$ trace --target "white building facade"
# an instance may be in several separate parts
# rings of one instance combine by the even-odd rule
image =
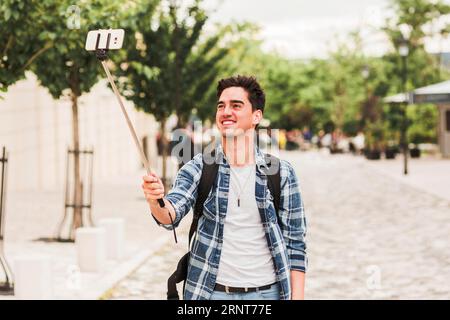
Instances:
[[[8,152],[8,190],[54,190],[64,188],[67,156],[67,150],[72,147],[72,116],[71,101],[67,98],[53,99],[47,90],[39,85],[37,78],[33,73],[28,72],[25,79],[10,87],[0,100],[0,147],[5,146]],[[101,80],[90,91],[79,98],[79,123],[80,149],[94,149],[93,177],[95,182],[106,181],[111,177],[135,173],[142,167],[138,153],[117,100],[111,89],[107,88],[107,80]],[[131,102],[123,100],[141,143],[146,138],[146,144],[150,166],[157,169],[161,166],[157,157],[156,138],[159,127],[153,116],[136,110]]]

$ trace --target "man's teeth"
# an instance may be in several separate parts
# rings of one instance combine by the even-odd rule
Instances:
[[[229,121],[223,121],[223,124],[233,124],[234,122],[235,121],[231,121],[227,120]]]

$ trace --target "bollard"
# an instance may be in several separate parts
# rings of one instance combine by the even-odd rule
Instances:
[[[106,260],[106,232],[104,228],[85,227],[87,228],[78,228],[76,231],[75,240],[77,253],[78,265],[81,272],[101,272],[105,266]]]
[[[98,224],[106,230],[106,236],[107,258],[112,259],[119,260],[123,258],[124,253],[125,241],[125,223],[124,219],[120,218],[106,218],[100,220]]]
[[[21,257],[14,258],[15,290],[15,295],[16,299],[25,300],[52,299],[51,266],[50,259],[42,256],[26,256]]]

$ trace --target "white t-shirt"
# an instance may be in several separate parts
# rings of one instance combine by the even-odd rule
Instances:
[[[255,185],[256,165],[251,165],[239,167],[233,166],[230,172],[230,185],[226,218],[224,224],[223,244],[217,278],[216,282],[223,285],[238,287],[258,287],[276,282],[276,276],[272,257],[269,250],[262,223],[255,197]],[[242,188],[240,196],[240,205],[238,208],[238,196]]]

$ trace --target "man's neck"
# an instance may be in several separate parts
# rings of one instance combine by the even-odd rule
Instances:
[[[255,156],[254,135],[254,131],[248,130],[250,131],[245,134],[233,137],[222,137],[222,144],[224,153],[230,165],[235,166],[243,166],[253,164],[255,163]]]

